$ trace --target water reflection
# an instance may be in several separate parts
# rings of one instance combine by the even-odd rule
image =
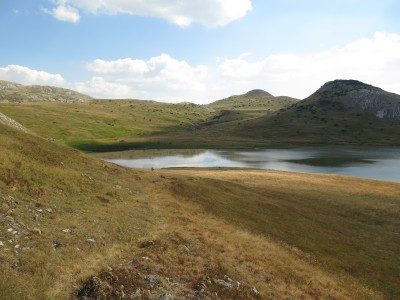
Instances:
[[[151,150],[119,152],[96,154],[101,158],[114,163],[133,168],[157,168],[180,167],[231,167],[269,169],[303,172],[327,173],[386,180],[400,182],[400,148],[368,147],[330,146],[320,146],[318,147],[306,147],[290,149],[266,149],[250,151],[230,150]]]

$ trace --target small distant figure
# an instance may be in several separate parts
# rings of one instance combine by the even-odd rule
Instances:
[[[151,171],[154,171],[154,169],[155,168],[151,167]]]

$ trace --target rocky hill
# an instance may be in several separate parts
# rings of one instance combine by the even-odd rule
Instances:
[[[68,89],[46,86],[37,86],[39,85],[28,86],[0,80],[0,102],[51,102],[74,103],[79,103],[87,101],[93,99],[88,96]]]
[[[309,97],[292,105],[282,109],[275,113],[251,120],[232,130],[242,135],[282,142],[349,144],[400,144],[400,95],[393,94],[376,87],[354,80],[336,80],[327,83]]]
[[[373,114],[378,118],[392,120],[400,123],[400,95],[387,92],[379,88],[354,80],[336,80],[327,83],[312,95],[304,101],[307,103],[315,102],[315,103],[325,107],[329,107],[333,108],[335,106],[342,109],[349,109],[358,108]]]

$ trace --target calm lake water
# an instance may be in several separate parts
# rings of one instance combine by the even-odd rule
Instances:
[[[368,147],[336,146],[316,146],[287,149],[267,149],[247,151],[239,150],[142,150],[97,154],[98,157],[117,164],[133,168],[156,168],[183,167],[229,167],[271,169],[289,171],[335,174],[400,182],[400,148]]]

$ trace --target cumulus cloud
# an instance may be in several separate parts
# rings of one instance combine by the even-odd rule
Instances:
[[[377,33],[371,37],[359,39],[342,47],[319,53],[300,54],[277,54],[267,56],[263,59],[252,61],[250,54],[244,54],[232,59],[226,59],[216,66],[194,65],[166,54],[162,54],[145,60],[132,58],[113,60],[96,59],[87,64],[88,80],[80,83],[66,82],[61,75],[38,71],[17,65],[10,65],[0,69],[0,79],[26,84],[54,85],[72,88],[98,98],[127,98],[150,99],[171,102],[189,101],[206,103],[235,94],[240,94],[255,88],[262,88],[275,95],[285,95],[301,98],[307,97],[326,82],[335,79],[356,79],[382,88],[388,91],[400,94],[400,34]]]
[[[182,100],[185,94],[200,92],[206,89],[206,81],[208,73],[208,68],[202,65],[194,66],[189,65],[186,61],[179,61],[166,54],[163,54],[159,56],[153,57],[146,61],[137,59],[128,58],[111,61],[97,59],[88,64],[87,69],[95,76],[92,80],[79,86],[80,91],[84,91],[86,87],[88,92],[92,89],[106,96],[116,96],[111,92],[106,92],[108,88],[117,90],[119,95],[125,95],[131,97],[142,97],[156,99],[165,99],[166,96],[171,96],[178,100]],[[103,88],[97,89],[97,82],[100,88],[101,82],[106,83]]]
[[[162,54],[159,56],[153,57],[146,61],[142,60],[128,58],[112,61],[106,61],[99,59],[95,60],[88,65],[88,70],[98,74],[108,75],[115,80],[120,82],[139,83],[143,84],[148,83],[155,83],[164,86],[169,89],[197,89],[202,88],[201,82],[207,77],[208,67],[201,65],[195,66],[191,66],[185,61],[179,61],[166,54]]]
[[[114,99],[119,98],[131,98],[134,93],[131,87],[121,84],[117,83],[109,82],[102,77],[92,77],[88,82],[82,82],[75,84],[74,89],[82,93],[90,95],[94,97],[101,98],[110,98]]]
[[[55,18],[61,21],[74,23],[78,23],[80,19],[80,15],[78,9],[72,6],[67,4],[67,0],[60,0],[57,2],[57,6],[50,10],[46,9],[47,8],[42,8],[42,11],[51,15]]]
[[[28,85],[51,85],[60,86],[64,84],[65,82],[64,78],[59,74],[53,74],[43,71],[39,71],[28,68],[23,66],[17,65],[9,65],[3,68],[0,68],[0,79]]]
[[[357,79],[400,94],[400,87],[398,83],[400,76],[400,34],[377,33],[371,38],[362,38],[341,48],[325,52],[305,55],[288,54],[270,55],[261,60],[252,62],[246,54],[233,59],[228,59],[218,66],[218,70],[221,82],[234,82],[235,87],[244,89],[257,86],[267,88],[271,93],[292,96],[302,98],[309,95],[327,81],[335,79]]]
[[[188,0],[184,1],[178,0],[171,0],[167,1],[161,0],[151,0],[147,1],[137,0],[57,0],[57,7],[50,11],[54,17],[60,20],[65,21],[75,22],[79,21],[79,9],[94,14],[102,13],[109,14],[121,14],[119,13],[141,16],[148,16],[163,19],[180,26],[188,26],[193,23],[198,23],[209,27],[222,26],[239,19],[243,17],[252,9],[251,0]]]

